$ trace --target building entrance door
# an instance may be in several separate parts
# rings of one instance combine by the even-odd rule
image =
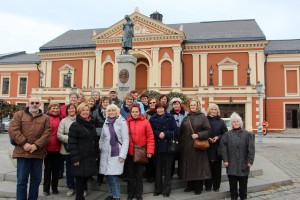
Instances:
[[[221,115],[219,116],[222,118],[230,118],[231,114],[234,112],[238,113],[241,117],[244,123],[244,127],[246,127],[245,124],[245,104],[218,104],[218,107],[219,105]]]
[[[285,108],[286,110],[286,128],[299,128],[300,126],[300,104],[286,104]]]

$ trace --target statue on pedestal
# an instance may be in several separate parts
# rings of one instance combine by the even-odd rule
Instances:
[[[125,17],[126,21],[123,25],[123,28],[124,34],[122,38],[122,47],[124,51],[124,54],[128,54],[128,52],[131,48],[132,50],[132,43],[134,35],[134,24],[131,20],[127,14]]]

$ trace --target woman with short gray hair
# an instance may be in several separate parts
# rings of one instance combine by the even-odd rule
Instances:
[[[243,123],[242,119],[238,114],[234,112],[230,118],[232,129],[224,134],[221,139],[219,150],[222,157],[224,166],[226,167],[228,176],[230,189],[231,199],[234,200],[238,199],[238,195],[241,200],[247,199],[247,187],[248,179],[250,168],[253,164],[254,160],[255,152],[254,135],[251,133],[243,129]],[[237,184],[239,181],[239,195],[237,189],[238,189]]]

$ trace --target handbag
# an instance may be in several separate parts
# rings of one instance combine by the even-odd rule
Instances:
[[[208,143],[208,139],[201,140],[198,138],[196,139],[194,139],[194,148],[200,150],[207,150],[210,146],[209,141]],[[190,119],[188,117],[189,124],[192,131],[192,134],[195,134],[194,129],[192,127]]]
[[[70,152],[69,148],[69,144],[67,143],[63,143],[63,145],[66,151],[69,152]]]
[[[129,129],[129,134],[131,138],[132,142],[134,146],[133,161],[134,163],[141,164],[146,164],[150,161],[148,161],[146,145],[144,146],[142,146],[135,144],[132,136],[132,133]],[[130,128],[130,125],[129,126]]]
[[[168,152],[171,153],[175,153],[179,152],[179,144],[178,139],[174,137],[174,133],[173,131],[172,138],[170,141],[170,143],[168,148]]]

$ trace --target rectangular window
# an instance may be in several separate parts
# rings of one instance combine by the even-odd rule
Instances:
[[[67,78],[69,77],[66,75],[64,75],[63,78],[63,87],[71,87],[71,78]]]
[[[233,86],[234,84],[234,71],[232,70],[222,70],[222,85],[225,86]]]
[[[287,91],[285,92],[292,94],[296,94],[298,89],[297,86],[297,71],[295,70],[287,70],[286,73],[286,77]]]
[[[20,78],[19,93],[20,94],[26,94],[27,79],[28,78]]]
[[[18,105],[21,109],[25,109],[27,105],[25,104],[27,103],[17,103],[17,107]]]
[[[2,93],[3,94],[9,94],[9,78],[3,78]]]

